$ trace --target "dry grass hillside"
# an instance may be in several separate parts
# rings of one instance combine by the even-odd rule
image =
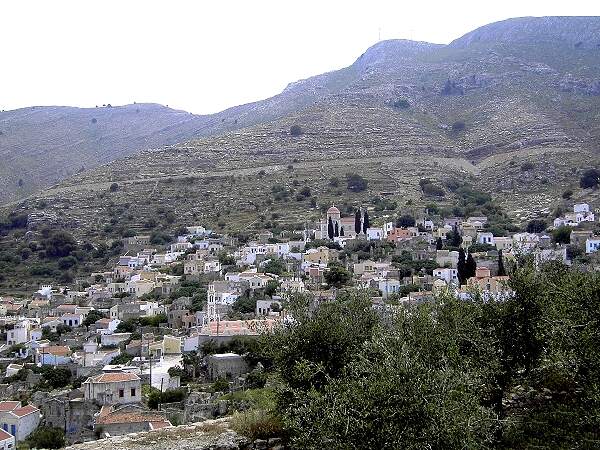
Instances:
[[[362,54],[352,66],[290,85],[281,95],[225,113],[239,122],[211,136],[152,150],[146,150],[74,176],[17,206],[29,212],[41,208],[60,217],[63,223],[81,233],[99,237],[113,229],[144,229],[143,223],[154,217],[166,227],[198,220],[218,229],[237,230],[270,222],[291,223],[320,216],[320,209],[332,201],[347,206],[375,202],[377,197],[410,208],[432,203],[453,205],[453,194],[446,188],[444,197],[424,197],[418,182],[426,176],[442,187],[453,180],[465,181],[491,194],[518,220],[550,212],[567,186],[575,189],[575,197],[587,198],[588,193],[576,190],[580,171],[598,163],[600,92],[600,18],[532,18],[514,19],[482,27],[446,46],[397,40],[380,42]],[[368,180],[368,189],[359,193],[347,192],[344,179],[348,172],[357,172]],[[296,137],[289,132],[293,124],[301,127],[302,133]],[[213,117],[211,123],[224,123]]]

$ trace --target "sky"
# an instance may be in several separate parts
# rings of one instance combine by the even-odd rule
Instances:
[[[555,15],[600,15],[600,2],[593,0],[566,2],[562,0],[445,1],[321,0],[286,1],[252,0],[3,0],[0,21],[0,109],[6,110],[35,105],[61,105],[87,107],[109,103],[113,105],[153,102],[199,114],[213,113],[232,106],[269,97],[278,93],[290,82],[347,66],[379,39],[403,38],[445,44],[482,25],[511,17]]]

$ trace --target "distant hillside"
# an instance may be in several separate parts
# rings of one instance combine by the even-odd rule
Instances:
[[[0,204],[17,200],[63,180],[73,175],[130,155],[140,150],[150,149],[237,129],[276,119],[303,108],[317,100],[345,86],[353,79],[343,72],[314,77],[290,84],[281,94],[262,101],[234,107],[216,114],[201,116],[155,104],[137,104],[114,107],[80,108],[56,106],[50,107],[37,106],[10,111],[0,112],[0,157],[4,163],[0,167]]]
[[[348,207],[384,195],[400,204],[423,205],[433,201],[420,191],[418,180],[426,177],[441,185],[464,179],[493,195],[518,218],[550,211],[566,187],[577,188],[578,172],[597,163],[600,134],[600,17],[517,18],[481,27],[446,46],[401,40],[383,41],[370,48],[349,67],[290,84],[279,96],[196,119],[190,135],[206,137],[138,153],[72,177],[43,194],[45,208],[58,208],[66,223],[89,226],[97,233],[135,226],[149,216],[160,217],[171,210],[180,221],[200,220],[229,230],[254,225],[269,212],[276,222],[294,222],[320,213],[308,204],[347,201]],[[350,170],[369,178],[369,190],[354,195],[328,182],[332,176],[342,180]],[[285,188],[293,198],[303,186],[309,187],[313,198],[298,196],[295,201],[278,203],[272,186]],[[89,223],[83,206],[105,213],[102,220]],[[117,224],[107,218],[117,209],[128,214]],[[35,197],[20,207],[30,210],[40,207]],[[298,137],[290,134],[291,125],[299,125],[303,131]],[[436,201],[452,205],[451,192]],[[115,181],[120,189],[109,194],[108,186]]]

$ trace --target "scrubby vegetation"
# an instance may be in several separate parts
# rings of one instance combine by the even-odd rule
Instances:
[[[273,432],[272,421],[280,420],[293,445],[299,448],[315,448],[329,442],[333,448],[592,448],[598,444],[597,425],[600,412],[600,393],[596,381],[600,375],[600,329],[597,325],[600,307],[600,274],[580,272],[555,263],[545,266],[538,273],[524,261],[510,279],[515,296],[502,302],[484,302],[476,296],[469,302],[445,295],[432,303],[401,307],[394,314],[382,316],[375,313],[368,298],[358,293],[349,292],[309,313],[307,300],[297,299],[293,306],[296,321],[278,330],[267,342],[281,384],[275,409],[238,417],[240,431],[265,436]]]

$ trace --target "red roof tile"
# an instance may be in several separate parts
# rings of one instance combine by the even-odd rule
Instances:
[[[39,412],[39,409],[31,405],[29,405],[13,410],[12,413],[13,413],[19,417],[22,417],[35,412]]]
[[[21,407],[21,403],[18,401],[1,401],[0,404],[0,411],[4,412],[7,411],[11,411],[17,408]]]
[[[4,441],[11,438],[15,438],[12,435],[2,429],[0,429],[0,441]]]
[[[133,373],[123,372],[121,373],[107,373],[90,378],[91,381],[97,383],[123,382],[130,381],[138,380],[141,378],[137,374]]]

